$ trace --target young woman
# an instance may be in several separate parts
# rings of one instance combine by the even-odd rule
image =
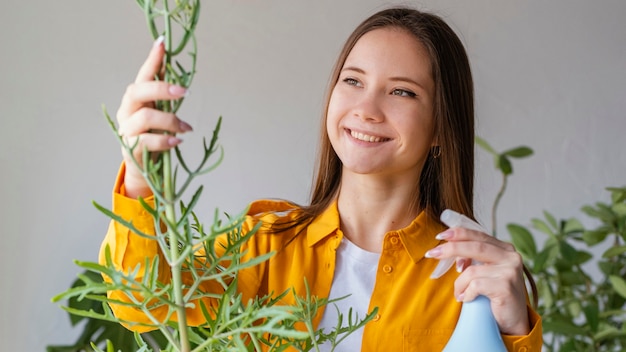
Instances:
[[[345,314],[350,306],[361,316],[378,306],[376,318],[342,347],[352,351],[440,351],[452,334],[462,305],[456,301],[471,301],[480,294],[488,297],[507,348],[512,351],[541,351],[541,319],[527,306],[521,257],[512,246],[483,233],[459,228],[447,230],[438,220],[439,214],[447,207],[472,217],[474,127],[473,86],[467,55],[459,39],[444,21],[433,15],[406,8],[393,8],[376,13],[359,25],[346,42],[333,71],[323,118],[317,173],[311,203],[305,207],[281,201],[257,201],[250,206],[250,222],[261,220],[266,226],[247,242],[247,255],[251,257],[271,251],[278,252],[268,261],[240,273],[239,290],[245,298],[295,288],[296,292],[304,292],[304,277],[308,282],[314,295],[333,298],[351,294],[338,305]],[[182,134],[192,128],[176,116],[153,109],[152,101],[180,98],[186,89],[151,79],[160,70],[164,47],[157,41],[133,84],[128,87],[118,112],[119,132],[127,138],[137,138],[149,151],[164,151],[180,143],[178,138],[148,132],[157,129]],[[139,196],[150,197],[150,192],[140,173],[124,154],[125,163],[120,171],[114,191],[113,211],[130,220],[143,231],[151,231],[152,221],[135,199]],[[119,224],[112,222],[103,245],[109,245],[116,265],[125,270],[143,262],[145,257],[157,255],[159,251],[155,242],[137,236]],[[436,280],[429,279],[440,258],[472,258],[485,264],[480,266],[468,266],[469,259],[457,259],[460,274],[453,270]],[[319,313],[314,322],[317,328],[335,326],[336,311],[332,308]],[[146,321],[145,317],[123,306],[112,306],[117,315],[131,321]],[[191,324],[203,324],[201,311],[190,309],[187,316]],[[109,295],[122,299],[115,291]]]

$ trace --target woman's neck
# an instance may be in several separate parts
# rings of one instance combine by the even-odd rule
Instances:
[[[352,242],[363,249],[374,252],[381,252],[385,233],[406,227],[415,219],[419,212],[415,207],[415,200],[418,195],[417,181],[413,177],[411,182],[387,178],[389,177],[379,178],[369,175],[362,175],[347,173],[343,173],[340,191],[338,197],[338,207],[340,216],[341,230]]]

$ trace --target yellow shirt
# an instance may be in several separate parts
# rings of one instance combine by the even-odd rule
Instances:
[[[407,228],[389,232],[385,235],[369,311],[378,306],[378,315],[364,327],[361,351],[441,351],[450,337],[460,314],[461,303],[456,302],[453,294],[454,282],[458,274],[453,270],[437,280],[429,279],[438,261],[424,257],[425,252],[441,243],[434,236],[444,228],[423,212]],[[320,297],[328,297],[335,272],[335,254],[343,236],[339,226],[339,214],[335,204],[330,207],[296,237],[296,229],[278,234],[269,234],[261,229],[247,243],[246,256],[250,258],[272,251],[277,251],[269,260],[258,265],[241,271],[238,288],[245,299],[271,292],[279,293],[294,287],[299,296],[305,294],[304,277],[309,283],[311,294]],[[135,235],[123,226],[112,221],[102,247],[109,245],[114,263],[118,270],[126,271],[158,253],[157,242]],[[137,201],[123,196],[122,169],[114,190],[112,211],[126,219],[133,219],[133,224],[144,232],[153,233],[153,221]],[[541,321],[538,315],[529,308],[529,315],[532,331],[526,336],[502,336],[509,351],[541,351],[542,341]],[[248,215],[248,226],[259,219],[266,224],[273,223],[282,216],[290,217],[288,202],[263,200],[252,203]],[[116,316],[129,321],[146,322],[146,317],[131,308],[114,304],[112,308]],[[188,320],[191,325],[203,324],[202,314],[199,309],[188,309]],[[315,327],[320,323],[323,310],[314,319]],[[109,292],[110,296],[119,299],[124,298],[116,292]],[[162,318],[165,312],[152,312],[158,318]]]

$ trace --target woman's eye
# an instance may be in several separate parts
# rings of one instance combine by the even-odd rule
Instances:
[[[416,97],[416,94],[408,90],[400,89],[394,89],[391,94],[393,95],[405,97],[412,97],[410,98]]]
[[[356,79],[352,78],[346,78],[342,81],[349,85],[355,86],[359,86],[361,84]]]

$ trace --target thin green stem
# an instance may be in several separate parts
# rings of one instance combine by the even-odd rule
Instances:
[[[182,272],[181,274],[182,263],[179,259],[180,254],[178,246],[179,240],[176,231],[170,226],[168,226],[168,234],[170,250],[170,257],[174,299],[179,332],[180,348],[182,352],[189,352],[191,349],[187,332],[187,322],[184,297],[183,293]],[[170,224],[177,224],[175,205],[175,187],[172,172],[172,159],[170,151],[167,151],[162,154],[163,170],[163,186],[165,202],[164,206],[166,218]],[[165,13],[164,17],[165,55],[164,65],[167,67],[171,65],[172,35],[171,20],[171,15],[169,8],[168,0],[163,1]],[[163,104],[163,110],[169,113],[172,109],[171,101],[168,101]],[[171,83],[171,77],[167,70],[165,70],[165,81]]]
[[[494,238],[498,237],[497,236],[497,210],[499,203],[505,192],[507,185],[507,175],[503,173],[503,179],[502,184],[495,198],[492,208],[492,233]]]

